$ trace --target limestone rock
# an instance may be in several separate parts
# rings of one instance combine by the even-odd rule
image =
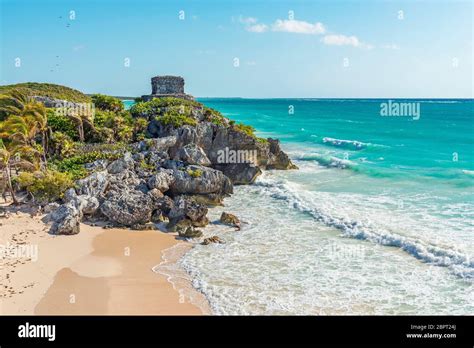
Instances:
[[[157,189],[161,191],[161,192],[165,192],[169,190],[170,184],[171,186],[175,179],[173,175],[173,170],[161,169],[158,173],[154,175],[148,180],[147,184],[150,189]]]
[[[250,184],[254,182],[258,176],[262,174],[262,170],[257,166],[253,164],[243,163],[238,163],[236,164],[220,164],[214,165],[214,168],[221,171],[231,180],[233,184],[238,185],[245,185]]]
[[[240,230],[240,220],[234,215],[229,213],[223,212],[222,213],[220,218],[220,222],[231,226],[236,227]]]
[[[107,166],[107,171],[111,174],[117,174],[127,170],[130,170],[134,168],[134,161],[130,153],[126,152],[128,153],[125,153],[124,157],[116,160],[111,163]]]
[[[109,179],[106,171],[100,171],[94,173],[87,177],[76,182],[77,192],[79,194],[86,194],[94,197],[98,197],[102,195],[105,191],[109,183]]]
[[[227,195],[233,193],[233,187],[230,179],[221,172],[214,169],[202,166],[190,165],[185,168],[185,170],[174,170],[173,176],[175,180],[170,186],[170,190],[175,194],[203,194],[218,193],[223,195]]]
[[[181,148],[177,154],[176,159],[180,160],[192,165],[210,166],[212,164],[205,153],[202,148],[193,143],[190,143]]]
[[[217,236],[211,236],[213,237],[205,238],[201,244],[204,245],[208,245],[212,243],[226,244],[225,243],[225,241],[224,241]]]
[[[53,222],[50,231],[51,234],[58,234],[71,235],[79,233],[80,229],[80,222],[82,218],[82,213],[78,210],[73,202],[70,202],[62,205],[51,214],[51,219]]]
[[[150,197],[140,191],[127,191],[120,193],[114,193],[113,195],[109,195],[105,201],[100,207],[100,211],[112,222],[120,225],[129,226],[146,223],[150,221],[152,212],[152,201]]]
[[[189,238],[196,238],[201,237],[203,233],[199,230],[194,228],[191,226],[187,227],[187,228],[179,230],[178,233],[180,237]]]
[[[170,222],[168,227],[172,228],[180,223],[184,220],[188,220],[189,224],[193,226],[199,227],[203,227],[207,225],[209,221],[207,217],[208,208],[205,206],[196,202],[190,197],[182,196],[178,196],[174,201],[174,205],[170,211],[168,215]]]

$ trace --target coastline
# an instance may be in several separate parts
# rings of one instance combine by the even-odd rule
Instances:
[[[192,247],[190,243],[176,239],[176,234],[157,231],[135,231],[123,229],[107,229],[81,224],[81,233],[73,236],[54,236],[47,233],[48,226],[41,221],[41,216],[33,216],[24,212],[19,212],[0,220],[2,224],[2,244],[37,246],[37,259],[23,257],[2,259],[2,289],[0,293],[0,313],[4,315],[137,315],[201,315],[210,313],[205,296],[193,289],[191,283],[181,282],[179,287],[168,281],[166,276],[152,270],[162,259],[163,252],[176,246],[180,249],[171,260],[176,260]],[[194,300],[199,306],[193,305]]]

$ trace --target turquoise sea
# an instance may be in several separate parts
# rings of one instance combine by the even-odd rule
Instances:
[[[254,126],[259,136],[279,138],[284,149],[300,169],[292,171],[267,171],[252,185],[235,187],[235,195],[225,200],[225,207],[214,208],[209,214],[216,221],[223,210],[235,213],[245,222],[240,233],[216,224],[205,230],[207,235],[218,235],[226,241],[224,245],[196,246],[181,259],[180,264],[187,272],[195,287],[207,296],[215,314],[474,314],[474,100],[393,100],[392,103],[418,103],[419,115],[381,116],[381,105],[388,100],[359,99],[204,99],[200,102],[220,111],[231,119]]]

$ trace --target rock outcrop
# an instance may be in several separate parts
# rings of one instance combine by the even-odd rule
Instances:
[[[198,238],[202,233],[195,227],[205,227],[209,222],[207,217],[208,205],[222,204],[224,198],[232,194],[234,184],[251,184],[266,169],[289,169],[296,168],[281,149],[278,141],[273,139],[259,139],[235,126],[228,120],[220,115],[216,122],[216,114],[196,102],[189,102],[187,116],[192,118],[195,125],[188,124],[177,126],[160,122],[157,116],[169,109],[158,104],[156,114],[148,115],[148,124],[147,133],[151,138],[129,145],[130,152],[126,152],[121,158],[112,161],[106,160],[98,160],[85,166],[90,171],[90,175],[76,182],[75,188],[66,192],[63,204],[50,213],[50,219],[53,223],[50,233],[61,234],[73,234],[79,232],[79,224],[82,219],[100,219],[108,221],[112,226],[125,226],[138,229],[150,228],[150,223],[167,222],[168,230],[177,231],[185,238]],[[239,228],[241,222],[232,214],[222,213],[221,222]],[[216,242],[210,239],[207,243]]]

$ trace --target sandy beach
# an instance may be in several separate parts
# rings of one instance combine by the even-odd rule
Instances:
[[[12,212],[9,216],[0,218],[0,241],[4,251],[6,246],[11,249],[0,258],[1,268],[0,313],[8,315],[26,315],[30,314],[53,315],[99,315],[103,314],[118,315],[198,315],[210,313],[205,296],[192,289],[191,283],[172,284],[165,275],[154,272],[153,268],[162,262],[163,250],[180,250],[173,253],[173,259],[166,259],[167,264],[175,261],[192,245],[177,239],[175,234],[158,231],[133,231],[122,229],[107,229],[81,224],[81,233],[70,236],[55,236],[48,234],[49,226],[43,223],[40,215],[34,216],[26,212]]]

